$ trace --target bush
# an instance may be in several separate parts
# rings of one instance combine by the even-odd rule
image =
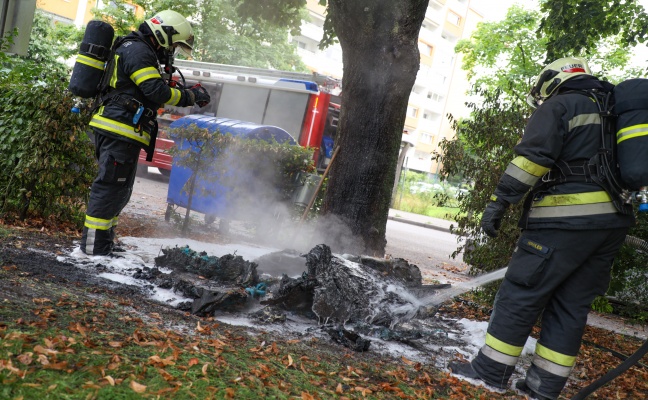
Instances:
[[[90,185],[96,169],[93,154],[93,146],[84,132],[87,122],[85,116],[71,113],[73,101],[70,93],[66,91],[68,77],[58,70],[34,62],[15,59],[11,70],[5,70],[0,76],[0,101],[3,105],[0,114],[0,172],[0,210],[4,215],[13,214],[24,220],[27,216],[55,217],[58,221],[81,220]]]

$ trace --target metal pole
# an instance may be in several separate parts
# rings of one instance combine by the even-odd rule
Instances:
[[[333,153],[330,161],[325,170],[315,191],[300,220],[300,224],[305,220],[316,199],[318,194],[331,166],[332,166],[334,160],[340,148],[341,147],[337,146]]]

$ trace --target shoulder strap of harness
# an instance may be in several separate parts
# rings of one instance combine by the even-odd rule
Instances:
[[[96,106],[95,109],[99,107],[109,100],[136,86],[134,83],[128,84],[117,89],[110,87],[110,81],[114,73],[116,67],[115,62],[115,53],[120,46],[127,41],[134,40],[138,40],[145,44],[154,52],[156,51],[151,44],[147,41],[145,36],[140,31],[135,31],[133,36],[119,36],[113,43],[105,70],[99,85],[99,94],[95,102]]]

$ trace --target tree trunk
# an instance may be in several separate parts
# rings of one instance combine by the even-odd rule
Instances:
[[[385,234],[388,213],[408,101],[419,67],[418,35],[429,0],[329,0],[328,13],[342,48],[344,71],[342,85],[341,115],[338,127],[338,144],[340,148],[337,160],[332,167],[323,209],[325,215],[320,224],[331,240],[345,236],[331,230],[330,219],[339,220],[343,228],[352,235],[339,243],[331,243],[334,251],[383,257],[386,243]]]

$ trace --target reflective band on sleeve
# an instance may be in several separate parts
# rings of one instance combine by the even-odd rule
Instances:
[[[102,61],[86,56],[82,55],[78,55],[76,61],[77,62],[103,71],[105,67],[105,63]]]
[[[161,78],[161,76],[156,68],[152,67],[147,67],[137,71],[130,75],[130,79],[138,86],[143,82],[147,80],[152,79]]]
[[[111,132],[121,135],[139,142],[148,147],[150,140],[150,136],[147,132],[143,131],[141,133],[135,132],[133,127],[107,118],[97,114],[95,114],[92,118],[89,124],[91,126]]]
[[[176,105],[180,101],[182,93],[179,89],[171,88],[171,95],[170,99],[164,104],[168,105]]]
[[[113,225],[113,219],[109,220],[97,218],[86,215],[84,226],[89,229],[104,230],[109,230]]]
[[[635,125],[624,128],[618,131],[617,136],[617,143],[621,143],[625,140],[634,138],[648,135],[648,124],[638,124],[640,125]]]
[[[487,333],[485,341],[485,344],[498,351],[507,355],[517,357],[522,353],[523,347],[521,346],[516,346],[508,344],[498,339],[491,335],[492,334]]]
[[[595,113],[589,114],[583,114],[576,116],[569,121],[568,127],[569,131],[573,130],[574,128],[586,125],[596,124],[601,125],[601,120],[599,114]]]
[[[550,170],[551,168],[543,167],[521,156],[518,156],[509,163],[505,172],[506,174],[523,183],[532,187],[539,179],[542,176]]]

